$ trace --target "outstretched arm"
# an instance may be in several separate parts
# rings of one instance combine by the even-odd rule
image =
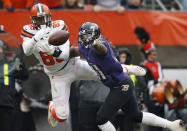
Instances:
[[[70,58],[80,56],[81,56],[83,55],[79,52],[78,47],[71,46],[70,49]]]
[[[122,65],[124,72],[126,72],[128,74],[133,74],[137,76],[145,76],[146,72],[142,67],[135,65],[128,65],[122,64]]]
[[[24,53],[24,54],[28,56],[32,54],[33,50],[33,48],[36,42],[35,43],[34,39],[30,38],[23,38],[23,42],[22,45]]]
[[[23,44],[22,45],[25,55],[27,55],[28,56],[32,54],[34,45],[40,40],[43,38],[47,38],[49,33],[51,29],[49,28],[44,28],[46,29],[42,29],[37,32],[32,38],[30,37],[31,38],[25,37],[22,36],[23,40]]]
[[[93,42],[92,46],[94,50],[95,53],[99,55],[106,55],[107,53],[107,48],[103,43],[102,45],[102,40],[101,39],[97,39]]]

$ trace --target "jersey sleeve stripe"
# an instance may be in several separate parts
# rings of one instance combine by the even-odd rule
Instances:
[[[34,36],[30,34],[25,32],[23,29],[21,32],[21,35],[31,38]]]
[[[30,33],[23,28],[22,31],[33,36],[35,35],[31,33]]]
[[[30,37],[25,35],[21,33],[22,38],[23,37],[25,37],[32,38]]]
[[[67,31],[68,31],[68,29],[67,25],[63,25],[65,26],[61,29]]]

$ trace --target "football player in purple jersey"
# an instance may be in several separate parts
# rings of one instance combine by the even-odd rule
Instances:
[[[123,68],[120,63],[115,57],[111,47],[109,43],[106,39],[102,37],[99,26],[95,23],[87,22],[82,24],[79,30],[78,43],[79,43],[78,48],[72,47],[71,52],[72,56],[82,55],[86,60],[91,67],[95,70],[103,84],[110,88],[110,92],[107,97],[105,102],[100,109],[97,114],[97,124],[99,128],[103,131],[116,131],[116,130],[110,121],[110,119],[120,108],[127,114],[129,118],[136,122],[141,123],[148,125],[171,129],[171,131],[185,131],[184,125],[181,120],[171,121],[165,119],[157,116],[151,113],[139,111],[135,97],[133,94],[133,83],[129,76],[123,72]]]

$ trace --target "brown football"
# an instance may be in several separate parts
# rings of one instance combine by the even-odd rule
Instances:
[[[50,35],[48,40],[49,44],[56,46],[58,46],[64,44],[69,38],[69,32],[62,30],[58,30],[60,31],[57,31],[53,33]]]

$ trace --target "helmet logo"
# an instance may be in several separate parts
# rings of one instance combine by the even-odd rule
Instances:
[[[95,27],[93,26],[92,26],[89,28],[93,31],[95,31]]]
[[[92,31],[92,35],[91,33],[93,39],[94,36],[96,34],[94,33],[95,31],[95,26],[91,26],[90,28]]]

